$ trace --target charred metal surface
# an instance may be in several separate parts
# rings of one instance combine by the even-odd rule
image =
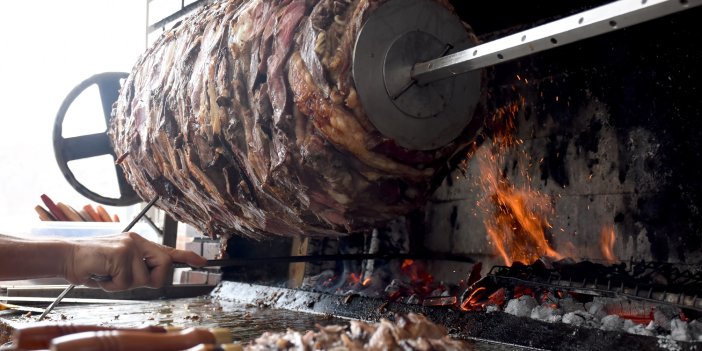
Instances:
[[[418,305],[401,304],[379,299],[368,298],[355,295],[347,296],[340,296],[233,282],[224,282],[213,291],[212,296],[217,300],[253,304],[262,307],[300,311],[368,321],[377,321],[382,318],[393,319],[395,313],[421,313],[433,321],[446,326],[452,336],[463,339],[477,339],[549,350],[661,350],[655,338],[584,328],[579,328],[563,324],[552,324],[513,316],[502,312],[486,313],[469,313],[442,307],[429,307]],[[695,350],[695,344],[677,343],[681,350]]]

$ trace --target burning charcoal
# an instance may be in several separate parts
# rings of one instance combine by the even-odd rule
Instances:
[[[600,303],[604,305],[603,311],[605,312],[605,315],[613,314],[620,315],[624,315],[643,321],[641,322],[650,320],[651,312],[657,305],[647,302],[629,300],[624,298],[612,298],[596,297],[593,301],[593,303]]]
[[[607,314],[605,310],[605,305],[602,303],[597,301],[593,301],[586,304],[585,305],[587,311],[591,314],[597,319],[601,319],[608,315]]]
[[[662,305],[658,305],[655,309],[653,314],[655,323],[660,327],[666,330],[670,331],[671,324],[671,320],[672,320],[680,315],[680,311],[676,308],[672,306]]]
[[[621,331],[624,327],[624,320],[616,315],[609,315],[604,317],[601,321],[602,325],[601,325],[600,329],[608,331]]]
[[[324,291],[332,286],[335,280],[336,274],[333,270],[325,270],[318,274],[319,275],[305,277],[302,283],[302,289],[313,289],[317,290]]]
[[[583,311],[576,311],[574,312],[570,312],[563,315],[562,319],[563,323],[569,324],[577,326],[593,327],[597,327],[599,323],[598,323],[590,313]]]
[[[562,318],[560,310],[556,309],[549,305],[545,304],[543,305],[534,307],[531,312],[531,318],[552,323],[556,322],[560,322]]]
[[[555,295],[552,291],[549,291],[544,294],[543,294],[541,298],[541,302],[545,304],[556,304],[560,301],[559,297]]]
[[[527,317],[531,315],[531,311],[538,305],[537,301],[530,295],[523,295],[517,299],[513,299],[508,302],[505,312],[513,315],[523,317]]]
[[[427,298],[423,301],[423,305],[426,306],[452,306],[456,304],[458,300],[456,296],[440,296],[436,297],[431,297]]]
[[[697,319],[699,320],[692,321],[688,326],[688,330],[690,334],[690,339],[693,341],[702,341],[702,319]]]
[[[678,341],[690,341],[690,335],[688,325],[688,323],[677,318],[672,320],[670,324],[671,334],[671,339]]]

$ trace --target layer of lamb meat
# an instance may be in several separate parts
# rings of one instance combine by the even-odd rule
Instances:
[[[236,234],[257,238],[273,235],[333,236],[366,230],[421,206],[445,174],[449,158],[469,141],[464,136],[437,150],[415,151],[404,149],[378,132],[368,119],[359,101],[351,73],[352,53],[356,37],[364,22],[384,0],[231,0],[213,2],[162,35],[138,61],[126,82],[114,110],[110,131],[114,148],[129,181],[143,199],[161,196],[157,205],[179,220],[191,224],[213,237]],[[451,10],[448,1],[437,1]]]

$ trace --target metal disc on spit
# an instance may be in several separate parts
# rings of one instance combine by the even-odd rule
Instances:
[[[391,0],[375,11],[361,29],[355,45],[353,61],[353,78],[364,108],[371,121],[382,134],[395,140],[400,145],[409,149],[428,150],[439,148],[453,141],[472,120],[480,95],[481,80],[479,70],[423,85],[416,84],[411,77],[413,64],[427,61],[468,48],[475,45],[458,17],[434,1],[426,0]]]
[[[92,191],[79,182],[67,163],[71,161],[104,155],[111,155],[116,159],[107,131],[94,134],[71,137],[63,137],[63,123],[69,109],[75,100],[91,86],[97,85],[100,95],[102,110],[102,114],[94,117],[104,119],[108,127],[110,125],[112,105],[118,99],[122,81],[127,78],[128,73],[120,72],[105,72],[93,76],[87,79],[74,88],[65,99],[59,109],[55,121],[53,133],[53,142],[55,157],[61,171],[68,182],[77,192],[89,199],[105,205],[116,206],[129,206],[142,201],[126,180],[122,169],[119,165],[115,165],[115,170],[117,177],[120,194],[119,198],[106,197]]]

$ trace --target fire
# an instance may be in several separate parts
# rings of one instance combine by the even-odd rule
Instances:
[[[546,230],[552,228],[546,216],[553,213],[550,198],[526,187],[518,188],[512,184],[499,172],[506,153],[515,146],[519,145],[523,142],[516,137],[516,117],[524,102],[523,97],[521,100],[499,109],[491,118],[492,137],[493,141],[491,150],[489,154],[479,159],[481,176],[480,182],[485,194],[485,198],[479,205],[491,204],[483,209],[488,211],[488,217],[485,221],[485,226],[492,243],[506,265],[511,265],[516,261],[529,264],[544,256],[556,259],[561,259],[562,255],[552,248],[546,238]],[[528,183],[530,177],[523,170],[522,175]]]
[[[351,283],[355,284],[359,284],[361,281],[360,277],[355,273],[350,273],[349,275],[349,279]]]
[[[505,265],[511,265],[516,261],[529,264],[543,256],[559,259],[564,257],[552,248],[546,238],[546,229],[552,227],[546,218],[553,210],[548,197],[529,189],[518,189],[497,173],[496,165],[490,165],[483,162],[481,165],[482,181],[492,206],[490,210],[494,213],[485,222],[486,229],[496,250],[501,255]]]
[[[605,260],[609,263],[614,263],[617,261],[613,251],[616,240],[616,234],[613,225],[609,224],[602,227],[600,238],[600,248],[603,256]]]

